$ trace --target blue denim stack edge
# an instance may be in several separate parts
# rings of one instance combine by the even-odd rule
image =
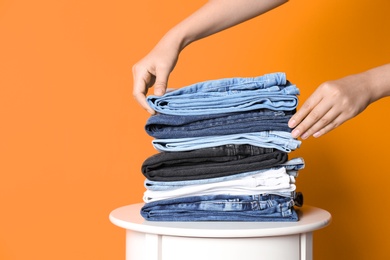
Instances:
[[[286,124],[297,109],[299,89],[287,80],[285,73],[278,72],[252,78],[229,78],[202,82],[178,89],[161,96],[149,96],[146,101],[158,114],[149,118],[145,126],[146,133],[155,138],[151,143],[159,153],[147,158],[142,167],[142,172],[146,178],[145,183],[144,205],[140,213],[146,220],[153,221],[298,221],[298,216],[293,206],[301,206],[303,201],[302,194],[296,191],[295,180],[299,171],[305,167],[302,157],[289,160],[286,154],[300,147],[301,142],[291,137],[291,129]]]

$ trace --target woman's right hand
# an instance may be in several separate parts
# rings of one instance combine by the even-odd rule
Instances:
[[[169,76],[176,64],[179,56],[179,51],[171,45],[167,43],[166,44],[163,38],[152,50],[150,53],[134,65],[132,69],[133,75],[133,95],[143,108],[153,115],[155,112],[148,104],[146,100],[146,95],[149,89],[154,85],[154,95],[161,96],[166,92]]]

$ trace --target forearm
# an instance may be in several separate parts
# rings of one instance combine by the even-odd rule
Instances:
[[[229,28],[260,15],[288,1],[289,0],[211,0],[173,28],[163,37],[163,41],[167,41],[170,44],[176,46],[179,52],[189,44],[195,41]]]

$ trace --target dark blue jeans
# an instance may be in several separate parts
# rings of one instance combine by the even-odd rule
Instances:
[[[244,196],[217,195],[209,196],[198,196],[186,197],[175,199],[157,201],[145,204],[141,209],[141,214],[144,219],[151,221],[249,221],[271,221],[290,222],[298,220],[298,216],[294,208],[294,202],[293,197],[284,197],[277,195],[263,195]]]
[[[265,131],[277,131],[292,132],[288,125],[288,121],[296,111],[275,111],[264,109],[260,110],[238,113],[211,114],[203,115],[176,115],[158,114],[149,118],[145,126],[145,130],[147,134],[155,138],[165,139],[210,136],[224,135],[244,133],[251,133]]]
[[[254,171],[274,167],[288,161],[288,156],[286,152],[281,151],[271,148],[265,148],[248,145],[225,145],[221,146],[194,150],[183,152],[161,152],[150,157],[145,160],[141,168],[144,175],[147,179],[155,181],[175,181],[204,179],[220,177],[246,172]]]

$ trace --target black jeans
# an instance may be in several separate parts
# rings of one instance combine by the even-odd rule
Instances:
[[[287,161],[288,157],[287,153],[276,149],[259,147],[250,145],[232,145],[226,145],[183,152],[162,152],[154,155],[146,159],[142,166],[142,172],[147,179],[155,181],[171,181],[192,180],[212,178],[227,176],[240,173],[254,171],[273,167],[281,164]]]

